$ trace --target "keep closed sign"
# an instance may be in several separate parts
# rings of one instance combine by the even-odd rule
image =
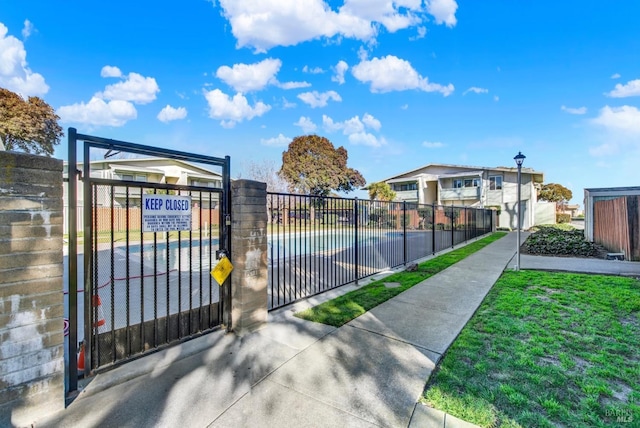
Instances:
[[[191,230],[192,209],[190,196],[144,194],[142,201],[142,214],[143,232],[187,231]]]

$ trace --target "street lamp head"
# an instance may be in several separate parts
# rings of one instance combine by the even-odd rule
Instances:
[[[520,167],[523,163],[523,162],[526,157],[525,155],[524,155],[519,151],[518,155],[515,156],[514,159],[518,167]]]

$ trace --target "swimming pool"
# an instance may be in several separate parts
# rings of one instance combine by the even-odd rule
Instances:
[[[312,233],[296,233],[280,234],[269,236],[268,243],[268,254],[270,259],[284,258],[293,255],[304,255],[318,253],[335,251],[355,246],[356,238],[354,232],[348,233],[329,232],[325,233],[320,232]],[[358,235],[357,243],[359,247],[381,242],[387,239],[398,238],[403,237],[398,232],[368,231]]]

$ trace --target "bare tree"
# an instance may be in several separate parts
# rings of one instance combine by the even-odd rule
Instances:
[[[276,193],[286,192],[290,185],[278,174],[279,168],[274,160],[264,160],[260,162],[251,161],[247,163],[244,169],[246,174],[246,178],[252,180],[263,182],[267,184],[267,191]]]

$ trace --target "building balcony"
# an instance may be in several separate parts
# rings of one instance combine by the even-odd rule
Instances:
[[[396,195],[396,200],[401,201],[411,201],[413,202],[418,201],[418,191],[416,190],[410,190],[406,191],[395,191]]]
[[[462,188],[445,188],[441,189],[440,194],[440,200],[476,200],[480,199],[480,187],[464,187]]]

